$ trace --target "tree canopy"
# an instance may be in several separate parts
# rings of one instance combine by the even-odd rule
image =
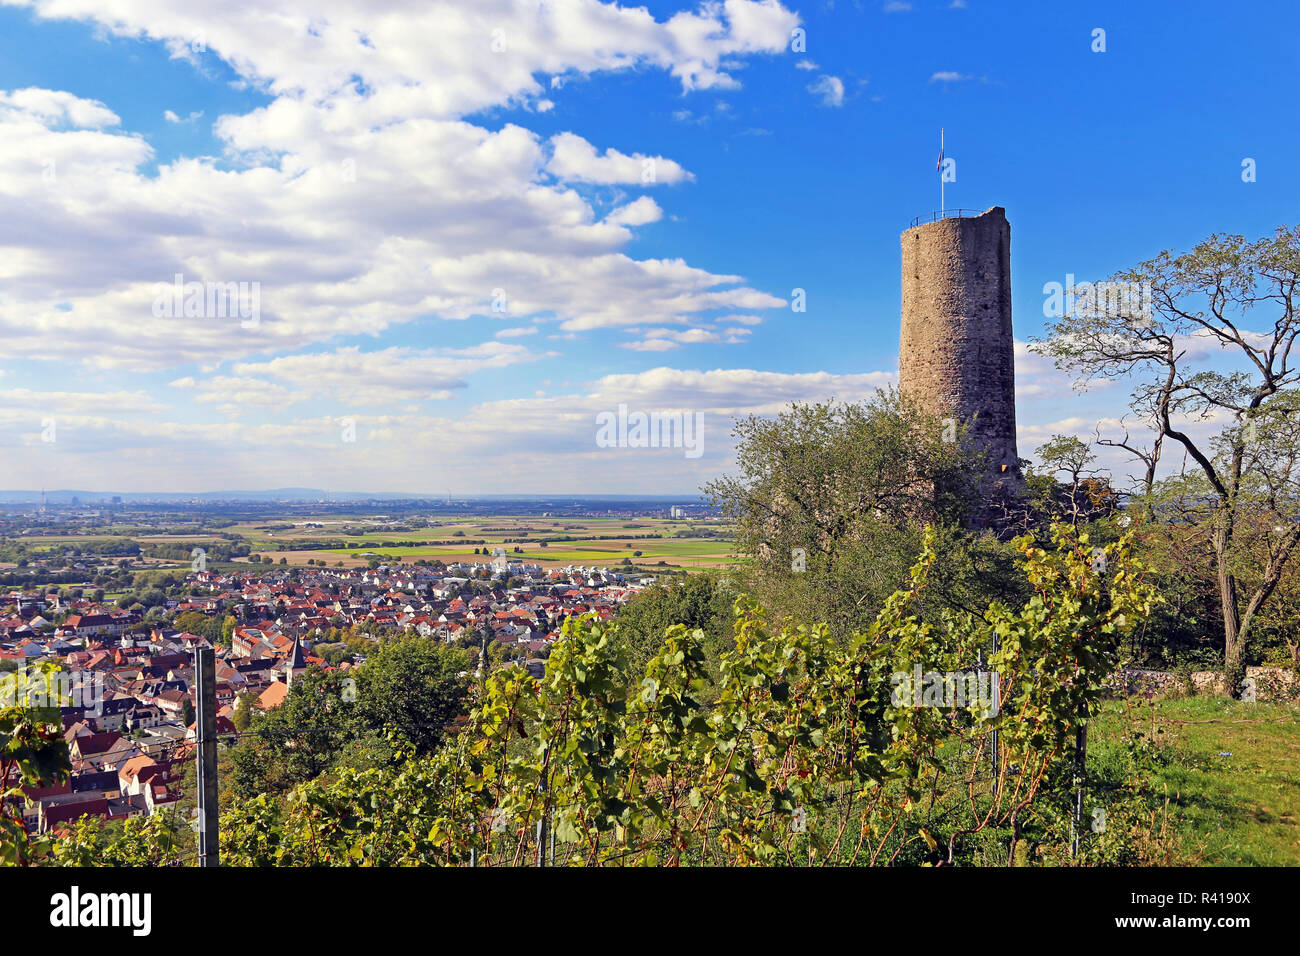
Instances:
[[[1183,254],[1167,251],[1116,274],[1081,297],[1081,305],[1056,320],[1035,347],[1087,383],[1097,379],[1122,378],[1133,383],[1130,418],[1123,423],[1123,435],[1106,442],[1127,451],[1139,466],[1134,489],[1135,503],[1162,522],[1190,526],[1213,567],[1218,613],[1222,623],[1225,675],[1236,686],[1243,675],[1253,628],[1285,574],[1300,542],[1300,368],[1293,350],[1300,332],[1300,226],[1252,241],[1238,235],[1213,235]],[[1161,468],[1171,448],[1182,452],[1183,461]],[[1099,294],[1117,288],[1125,294]]]

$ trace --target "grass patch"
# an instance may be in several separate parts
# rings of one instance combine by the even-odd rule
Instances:
[[[1125,729],[1143,732],[1169,757],[1152,771],[1152,787],[1168,796],[1170,821],[1188,848],[1194,850],[1202,864],[1236,866],[1300,865],[1300,705],[1245,703],[1216,697],[1200,696],[1146,701],[1136,699],[1108,701],[1091,727],[1090,756],[1104,760],[1108,749],[1117,747]]]

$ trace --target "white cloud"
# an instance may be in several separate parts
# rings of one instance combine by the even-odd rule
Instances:
[[[569,394],[505,399],[474,405],[466,414],[446,415],[346,412],[356,427],[356,442],[341,441],[341,413],[300,417],[287,422],[184,423],[155,417],[139,422],[88,415],[59,421],[58,448],[41,443],[39,419],[0,404],[0,440],[28,449],[5,474],[12,487],[40,487],[43,475],[58,473],[60,486],[99,489],[215,490],[296,485],[336,489],[441,493],[450,486],[484,494],[528,490],[572,493],[689,491],[731,466],[731,420],[747,414],[774,415],[793,401],[858,400],[897,380],[895,372],[790,374],[743,369],[686,370],[662,367],[638,373],[604,376]],[[614,449],[595,446],[595,413],[617,409],[620,402],[639,410],[680,411],[704,416],[703,456],[697,460],[685,459],[679,449]],[[314,373],[327,374],[332,382],[362,367],[348,359],[336,364],[327,358],[283,371],[282,381],[311,383]],[[202,469],[176,479],[165,467],[178,457],[222,462],[219,470]],[[239,374],[254,370],[259,381],[266,369],[240,369]]]
[[[67,92],[36,88],[27,88],[7,92],[0,89],[0,118],[12,121],[33,120],[47,126],[67,125],[84,128],[97,128],[120,125],[120,118],[99,101],[81,98]]]
[[[1069,373],[1057,369],[1054,360],[1031,350],[1029,342],[1016,340],[1014,344],[1014,365],[1017,397],[1021,400],[1034,399],[1059,398],[1076,394],[1078,390],[1074,386],[1075,378]],[[1090,385],[1089,391],[1105,389],[1120,384],[1112,380],[1103,380]]]
[[[974,78],[970,75],[954,71],[939,71],[932,74],[929,81],[930,83],[938,82],[945,83],[962,82]]]
[[[263,5],[231,5],[215,0],[173,4],[155,0],[19,0],[41,17],[93,21],[111,34],[162,40],[176,57],[201,62],[210,55],[223,59],[242,76],[273,94],[317,102],[363,83],[377,111],[390,115],[457,116],[492,106],[537,98],[543,89],[537,78],[651,66],[670,72],[686,90],[731,87],[738,84],[722,67],[723,61],[740,55],[781,53],[800,18],[773,0],[727,0],[707,3],[659,22],[646,10],[584,0],[467,0],[401,8],[360,0],[276,0],[272,13]],[[204,53],[195,52],[195,41],[202,41]]]
[[[782,373],[743,369],[686,370],[660,367],[640,373],[608,375],[597,381],[592,392],[593,400],[639,402],[646,407],[696,408],[719,414],[775,414],[793,401],[860,400],[897,381],[897,372],[874,372],[840,375],[825,372],[805,373]]]
[[[546,167],[547,171],[563,181],[605,184],[636,184],[640,185],[671,184],[695,178],[673,160],[638,153],[628,155],[611,148],[599,156],[594,146],[580,136],[565,132],[552,137],[552,156]]]
[[[667,351],[679,348],[683,345],[708,344],[737,344],[746,341],[751,332],[749,328],[727,328],[719,330],[701,327],[686,329],[653,328],[645,331],[643,339],[621,344],[623,348],[639,351]]]
[[[605,222],[621,225],[632,226],[637,226],[659,221],[663,214],[662,210],[654,200],[649,197],[639,197],[639,198],[615,210],[605,217]]]
[[[281,99],[249,116],[222,118],[215,128],[242,156],[284,150],[279,163],[226,172],[207,161],[179,160],[146,177],[138,169],[153,157],[148,145],[136,137],[99,130],[59,130],[12,111],[0,114],[0,208],[4,208],[11,252],[1,260],[0,357],[38,357],[53,354],[105,368],[152,369],[295,349],[348,334],[373,334],[424,315],[458,320],[476,314],[504,317],[551,311],[574,330],[647,321],[676,322],[683,312],[721,307],[760,309],[782,305],[782,300],[739,285],[740,277],[712,275],[678,260],[634,260],[618,252],[633,225],[654,221],[658,205],[641,199],[599,222],[590,204],[568,188],[538,183],[545,157],[536,135],[510,124],[495,133],[462,123],[412,119],[375,130],[335,127],[329,112]],[[261,321],[255,328],[216,318],[194,321],[153,316],[158,287],[178,273],[188,281],[258,282],[261,290]],[[509,310],[493,311],[495,289],[509,293]],[[673,163],[659,170],[675,176]]]
[[[171,386],[194,391],[193,399],[196,403],[216,406],[224,415],[239,415],[251,410],[267,411],[284,408],[307,400],[311,396],[305,391],[292,391],[285,386],[249,376],[217,376],[198,382],[192,376],[174,380]]]
[[[121,391],[107,393],[101,392],[37,391],[24,388],[0,390],[0,407],[11,409],[21,408],[49,414],[62,413],[78,414],[99,413],[111,413],[123,415],[154,414],[165,411],[165,406],[146,393]]]
[[[447,400],[466,385],[466,377],[487,369],[498,369],[552,355],[533,353],[521,345],[489,342],[463,349],[421,350],[397,347],[365,352],[354,346],[329,352],[283,356],[268,361],[236,363],[233,376],[219,375],[201,381],[189,376],[172,381],[171,386],[193,391],[196,403],[214,405],[225,414],[241,414],[251,409],[277,409],[312,400],[328,399],[341,407],[392,405]]]
[[[467,376],[479,371],[533,361],[541,357],[521,345],[493,341],[462,349],[423,350],[395,347],[365,352],[355,347],[341,348],[331,352],[283,356],[264,362],[237,363],[234,371],[239,375],[288,383],[306,396],[327,396],[344,404],[373,406],[408,401],[442,400],[451,397],[453,390],[463,388]]]
[[[625,252],[635,227],[663,219],[666,210],[650,198],[623,199],[605,215],[608,192],[581,186],[641,186],[647,160],[661,186],[693,178],[677,161],[648,152],[623,152],[570,131],[548,139],[527,128],[534,112],[482,126],[474,117],[497,106],[543,112],[566,97],[568,85],[606,71],[663,70],[685,91],[734,88],[749,57],[782,54],[800,17],[774,0],[711,0],[658,21],[648,10],[586,0],[460,0],[398,9],[364,0],[272,0],[272,7],[154,0],[18,0],[40,19],[84,21],[107,33],[161,44],[205,73],[218,58],[271,100],[259,109],[214,118],[221,158],[181,156],[158,165],[150,144],[104,103],[58,90],[0,90],[0,212],[7,248],[0,264],[0,358],[87,366],[127,381],[125,373],[172,370],[161,400],[134,388],[39,393],[16,389],[0,400],[0,435],[36,452],[15,458],[3,484],[36,487],[55,471],[66,486],[140,488],[314,484],[325,474],[334,487],[409,488],[450,446],[481,457],[503,447],[485,425],[514,409],[522,420],[500,432],[528,445],[563,428],[589,453],[590,406],[624,385],[651,401],[653,381],[597,382],[590,394],[492,403],[434,420],[420,403],[443,401],[479,373],[509,377],[513,366],[547,357],[508,340],[538,332],[520,321],[542,315],[564,339],[601,328],[649,327],[637,341],[683,345],[741,341],[764,309],[783,307],[784,299],[674,257],[635,259]],[[185,281],[258,283],[262,315],[256,324],[218,316],[184,320],[153,315],[158,289],[179,273]],[[496,340],[463,349],[384,346],[383,334],[404,323],[440,342],[437,322],[478,316],[502,322]],[[693,374],[710,387],[728,380],[737,408],[751,385],[761,398],[860,384],[849,376],[816,380],[719,371]],[[335,420],[317,411],[357,406],[369,446],[340,448]],[[532,462],[502,462],[497,491],[535,486]],[[61,416],[57,459],[34,436],[34,412]],[[573,468],[561,455],[548,459],[560,487]],[[167,123],[191,123],[203,114],[165,111]],[[240,422],[181,421],[213,414],[244,415]],[[186,464],[221,457],[221,475]],[[670,471],[632,469],[635,479],[664,479]],[[359,336],[378,340],[379,347],[338,346]],[[491,52],[493,29],[504,29],[502,53]],[[560,408],[554,428],[535,427]],[[617,468],[609,469],[609,488],[621,487]],[[167,412],[178,396],[190,407]]]
[[[657,185],[686,181],[691,174],[669,157],[599,148],[573,132],[548,142],[515,123],[491,131],[458,118],[491,105],[541,104],[539,79],[650,67],[667,70],[689,89],[731,85],[730,73],[748,55],[781,53],[798,18],[774,0],[725,0],[658,21],[646,11],[581,0],[558,0],[543,9],[525,0],[474,0],[394,13],[354,0],[278,0],[276,29],[267,29],[265,12],[202,1],[184,5],[103,0],[30,0],[37,17],[84,19],[112,33],[164,42],[176,56],[196,61],[218,56],[274,98],[267,106],[214,123],[226,158],[179,158],[150,171],[152,148],[102,103],[51,90],[0,91],[0,203],[10,247],[0,262],[0,359],[52,356],[105,369],[152,370],[297,350],[420,320],[553,314],[568,332],[645,322],[681,324],[696,310],[777,308],[783,300],[745,286],[739,276],[712,275],[677,259],[635,260],[620,252],[635,228],[664,216],[659,204],[637,199],[603,218],[567,182],[640,185],[648,162]],[[259,283],[260,323],[159,318],[151,313],[158,288],[179,273],[188,281]],[[505,29],[505,51],[491,53],[492,29]],[[508,309],[492,310],[498,288],[509,293]]]
[[[844,96],[844,84],[840,78],[829,75],[822,75],[819,79],[807,87],[808,91],[822,97],[822,105],[832,107],[838,107],[843,104]]]
[[[670,339],[658,338],[621,344],[621,347],[636,351],[657,352],[674,350],[680,347],[680,344]]]

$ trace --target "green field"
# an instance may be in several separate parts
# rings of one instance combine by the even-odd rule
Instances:
[[[718,523],[648,517],[543,517],[532,515],[441,517],[437,526],[408,529],[380,527],[387,519],[377,515],[325,514],[241,521],[216,533],[199,529],[169,533],[153,525],[116,525],[112,527],[147,549],[153,545],[224,540],[222,535],[238,535],[257,552],[277,563],[283,557],[288,565],[305,565],[308,560],[355,567],[376,559],[391,561],[440,560],[446,562],[484,560],[484,552],[475,556],[474,549],[504,549],[513,559],[550,567],[570,565],[621,566],[625,558],[642,567],[680,570],[727,567],[736,561],[726,528]],[[11,538],[37,554],[116,540],[101,528],[92,533]],[[539,541],[563,536],[574,540],[550,541],[544,549]],[[315,541],[326,547],[292,549]],[[355,546],[343,548],[326,546],[342,542]],[[410,523],[409,515],[393,523]]]
[[[547,566],[559,564],[604,565],[620,564],[625,557],[640,565],[664,560],[674,565],[697,567],[716,567],[732,563],[738,559],[729,554],[730,543],[669,540],[661,541],[638,540],[624,545],[603,541],[586,544],[579,542],[567,542],[543,549],[534,545],[520,544],[496,544],[506,550],[509,560],[542,564]],[[335,560],[344,558],[367,559],[375,557],[408,561],[423,559],[482,561],[483,555],[474,555],[473,546],[413,546],[392,548],[372,547],[360,549],[327,549],[315,552],[265,552],[271,555],[288,556],[292,562],[294,554],[309,556],[334,556]],[[523,549],[518,554],[512,550],[517,546]]]
[[[1166,758],[1150,781],[1156,793],[1168,798],[1169,819],[1189,863],[1235,866],[1300,866],[1300,705],[1246,703],[1215,697],[1165,698],[1150,703],[1136,699],[1109,702],[1093,725],[1092,738],[1102,748],[1115,745],[1126,726],[1138,730],[1155,740]]]
[[[482,553],[475,555],[474,548],[504,549],[511,559],[552,566],[573,564],[607,566],[620,565],[626,557],[637,565],[655,567],[662,561],[672,568],[724,567],[736,561],[724,528],[715,523],[703,524],[657,518],[541,518],[533,516],[497,516],[459,520],[452,518],[433,528],[356,531],[377,524],[376,520],[356,521],[333,516],[316,521],[324,527],[305,527],[310,518],[297,521],[292,529],[264,531],[269,522],[245,523],[228,530],[244,535],[258,552],[276,561],[283,556],[289,564],[305,564],[309,559],[354,566],[376,559],[412,561],[422,559],[448,562],[484,560]],[[361,547],[279,551],[278,546],[299,542],[342,540]],[[715,537],[676,537],[678,532],[690,529],[694,533],[710,531]],[[572,537],[572,541],[551,541],[544,549],[538,542],[551,537]],[[446,542],[434,545],[414,543],[426,541]]]

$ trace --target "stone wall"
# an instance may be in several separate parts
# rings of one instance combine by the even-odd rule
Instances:
[[[1132,668],[1125,668],[1116,672],[1109,683],[1110,688],[1127,696],[1136,696],[1153,697],[1173,692],[1184,692],[1188,689],[1185,680],[1170,672]]]
[[[1284,667],[1246,667],[1246,680],[1255,682],[1257,700],[1266,701],[1300,701],[1300,675],[1290,668]]]
[[[902,319],[900,341],[900,390],[940,417],[955,417],[969,422],[972,441],[988,451],[992,477],[1019,476],[1016,440],[1014,365],[1010,272],[1010,228],[1003,208],[994,207],[977,217],[949,218],[917,226],[902,233]]]
[[[1190,673],[1190,682],[1171,672],[1126,668],[1117,672],[1109,683],[1112,690],[1130,696],[1152,697],[1172,692],[1185,693],[1194,688],[1198,695],[1227,695],[1227,689],[1219,671],[1201,671]],[[1281,702],[1300,701],[1300,675],[1288,667],[1264,666],[1252,666],[1246,668],[1246,680],[1253,686],[1255,699],[1259,702]]]

